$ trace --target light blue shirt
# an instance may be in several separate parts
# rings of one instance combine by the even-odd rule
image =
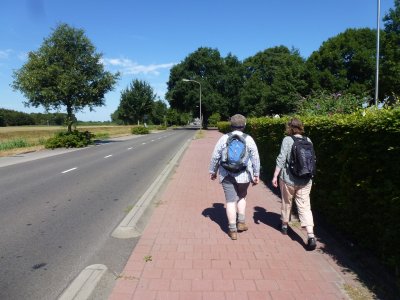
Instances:
[[[258,149],[253,138],[246,134],[245,140],[247,149],[249,156],[249,162],[246,169],[238,173],[233,173],[228,171],[221,166],[220,166],[219,162],[221,158],[223,150],[227,147],[226,143],[228,138],[228,134],[224,134],[218,141],[214,149],[211,160],[209,168],[209,174],[215,174],[218,168],[219,177],[219,181],[222,182],[225,177],[229,175],[235,178],[237,183],[246,183],[251,182],[254,176],[259,176],[260,170],[260,161],[259,156]],[[236,130],[231,133],[243,136],[243,132]]]

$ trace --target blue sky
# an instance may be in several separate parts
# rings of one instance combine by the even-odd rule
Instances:
[[[219,50],[222,56],[232,53],[242,60],[268,48],[281,45],[297,48],[305,59],[324,42],[349,28],[377,28],[377,0],[245,0],[205,0],[199,1],[163,0],[67,0],[0,0],[0,107],[25,112],[44,112],[44,108],[26,108],[22,102],[26,100],[20,92],[13,91],[11,87],[13,70],[19,69],[25,62],[29,51],[36,51],[59,23],[66,23],[73,27],[83,29],[87,36],[103,56],[106,70],[114,72],[120,71],[122,75],[114,90],[106,94],[106,106],[96,108],[94,112],[87,111],[77,114],[78,120],[91,121],[103,121],[110,120],[110,116],[118,107],[121,91],[126,88],[133,79],[144,80],[150,84],[160,99],[164,100],[170,68],[201,47],[210,47]],[[394,0],[381,0],[381,19],[394,5]]]

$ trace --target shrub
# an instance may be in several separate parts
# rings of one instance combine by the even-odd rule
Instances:
[[[144,134],[148,134],[150,133],[149,129],[143,126],[136,126],[132,128],[131,133],[134,134],[139,135]]]
[[[78,148],[85,147],[93,143],[92,140],[94,135],[88,131],[81,132],[77,130],[70,132],[61,132],[57,133],[54,137],[48,139],[45,144],[45,148],[51,148],[49,149],[60,148]]]
[[[208,126],[212,127],[216,127],[218,122],[220,122],[221,118],[220,114],[218,113],[214,113],[209,117],[208,122]]]

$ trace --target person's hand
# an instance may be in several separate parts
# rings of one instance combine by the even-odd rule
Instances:
[[[253,179],[253,185],[257,185],[259,182],[259,176],[254,176]]]
[[[210,173],[210,178],[211,180],[215,180],[217,178],[217,174],[215,172],[214,174]]]
[[[278,186],[278,181],[277,176],[274,176],[272,180],[272,184],[276,189]]]

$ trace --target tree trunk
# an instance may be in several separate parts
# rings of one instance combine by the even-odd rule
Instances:
[[[73,116],[72,108],[71,106],[67,106],[67,120],[68,132],[72,132]]]

